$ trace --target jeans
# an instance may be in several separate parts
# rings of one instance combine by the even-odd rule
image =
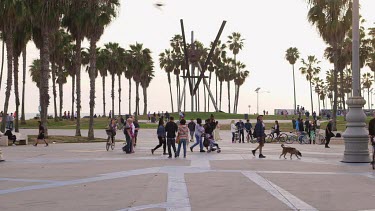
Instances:
[[[200,150],[204,150],[203,149],[202,137],[198,135],[195,135],[196,141],[196,143],[192,146],[191,147],[192,149],[197,145],[199,144],[200,146]]]
[[[244,130],[239,130],[239,142],[241,142],[241,139],[244,144]]]
[[[232,143],[234,143],[235,139],[235,132],[232,132]]]
[[[158,136],[159,142],[159,144],[153,149],[154,151],[162,146],[163,146],[163,153],[166,153],[166,142],[164,137]]]
[[[183,145],[184,155],[185,158],[186,156],[186,149],[187,139],[180,139],[180,141],[178,145],[177,154],[178,157],[180,154],[181,145]]]
[[[193,141],[194,137],[194,135],[195,131],[190,131],[190,140]]]
[[[175,142],[175,138],[167,138],[168,151],[169,157],[172,157],[171,148],[172,146],[173,150],[173,151],[175,154],[176,156],[176,149]]]

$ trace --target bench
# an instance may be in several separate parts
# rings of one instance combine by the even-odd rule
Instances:
[[[28,145],[28,137],[27,135],[23,135],[20,133],[13,133],[16,137],[16,143],[18,142],[19,145]],[[7,146],[12,145],[12,141],[9,141],[7,136],[2,135],[0,138],[0,146]]]

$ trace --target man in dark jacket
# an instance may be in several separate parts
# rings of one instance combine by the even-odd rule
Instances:
[[[303,119],[300,119],[299,124],[299,132],[302,133],[304,132],[304,124]]]
[[[252,154],[255,156],[256,151],[259,149],[259,158],[265,158],[262,153],[262,149],[264,145],[265,135],[265,127],[263,123],[263,116],[261,115],[257,117],[257,122],[254,129],[254,133],[256,134],[257,140],[259,143],[258,147],[256,149],[252,150]]]
[[[243,144],[244,142],[244,122],[243,124],[242,120],[238,120],[240,121],[236,123],[236,126],[239,132],[239,143],[241,143],[241,139]]]
[[[166,124],[165,130],[167,134],[167,141],[168,151],[169,157],[167,158],[172,158],[171,148],[172,146],[175,156],[176,157],[177,157],[175,143],[176,134],[178,130],[178,126],[177,125],[174,121],[174,117],[171,116],[169,119],[171,120]]]
[[[194,119],[191,119],[191,122],[188,123],[188,127],[190,132],[190,142],[194,142],[194,139],[193,141],[194,137],[195,129],[196,123],[195,125]]]
[[[247,140],[249,143],[250,138],[253,139],[252,130],[251,132],[252,126],[252,125],[249,120],[248,118],[247,121],[244,125],[245,128],[247,132]]]
[[[325,133],[326,139],[325,148],[331,148],[328,146],[330,142],[330,140],[333,134],[332,131],[332,119],[330,119],[329,122],[326,127]]]
[[[294,117],[292,118],[292,122],[293,130],[297,129],[296,128],[296,121]]]

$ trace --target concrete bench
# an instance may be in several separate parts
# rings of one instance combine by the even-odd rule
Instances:
[[[13,133],[16,137],[16,143],[18,142],[19,145],[28,145],[28,137],[27,135],[23,135],[20,133]],[[2,135],[0,138],[0,146],[8,146],[12,144],[12,141],[9,141],[7,136]]]

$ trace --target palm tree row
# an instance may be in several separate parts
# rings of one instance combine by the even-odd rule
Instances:
[[[209,76],[208,87],[211,87],[212,73],[215,73],[216,87],[216,101],[219,110],[221,110],[222,94],[222,83],[227,81],[228,89],[228,113],[231,113],[230,101],[230,84],[232,80],[235,84],[234,113],[237,113],[239,101],[240,88],[244,83],[246,79],[249,75],[249,71],[245,70],[246,66],[245,64],[237,60],[236,56],[243,47],[243,39],[241,37],[240,33],[233,33],[228,38],[229,49],[233,52],[234,57],[232,58],[228,57],[227,51],[227,45],[219,40],[207,69]],[[171,40],[171,48],[159,54],[159,60],[160,66],[167,74],[169,87],[172,112],[174,112],[174,104],[171,85],[171,74],[173,73],[176,77],[176,92],[177,108],[182,108],[181,92],[180,74],[186,75],[186,65],[183,50],[182,37],[179,35],[175,35]],[[194,69],[199,65],[203,66],[208,54],[209,49],[204,47],[203,43],[195,40],[193,45],[189,44],[188,49],[189,54],[194,54],[194,58],[189,58],[189,65],[192,65],[194,75],[200,75],[199,71],[194,73]],[[203,87],[204,97],[204,111],[209,113],[210,107],[210,101],[208,97],[206,97],[206,86]],[[192,111],[199,111],[199,88],[197,93],[198,97],[196,101],[196,107],[192,106]],[[184,97],[185,102],[186,104],[186,97]],[[195,82],[193,78],[191,82]],[[219,82],[220,84],[220,88],[218,88]],[[186,92],[182,94],[186,96]],[[211,42],[211,47],[214,45]],[[192,97],[192,102],[194,98]]]

